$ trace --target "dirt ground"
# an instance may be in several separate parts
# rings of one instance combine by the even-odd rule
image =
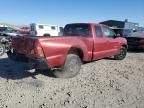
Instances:
[[[6,55],[0,58],[0,108],[144,108],[144,52],[129,52],[125,60],[121,61],[117,61],[108,59],[104,59],[90,63],[84,64],[79,75],[73,78],[69,79],[58,79],[50,77],[47,72],[40,73],[35,73],[31,71],[26,71],[26,64],[22,64],[18,62],[14,62],[9,60]]]

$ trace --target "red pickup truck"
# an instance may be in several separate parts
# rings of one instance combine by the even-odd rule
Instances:
[[[126,56],[127,50],[127,42],[125,38],[119,37],[116,36],[112,29],[104,25],[99,24],[87,23],[76,23],[72,24],[67,24],[64,29],[63,34],[63,36],[43,37],[34,36],[24,37],[18,37],[13,39],[12,45],[16,54],[17,55],[21,55],[28,58],[30,63],[32,64],[33,68],[38,69],[57,69],[60,71],[54,71],[54,73],[55,77],[68,78],[74,77],[75,76],[79,73],[81,66],[82,63],[87,62],[98,60],[107,57],[111,57],[112,55],[115,59],[119,60],[123,60]]]

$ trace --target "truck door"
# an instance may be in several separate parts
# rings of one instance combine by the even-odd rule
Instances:
[[[107,47],[108,42],[106,38],[105,39],[105,35],[104,37],[103,34],[102,29],[100,25],[96,25],[94,28],[95,34],[93,35],[95,35],[94,39],[94,43],[93,56],[93,60],[95,60],[103,58],[107,56],[106,54],[108,53],[106,53],[108,50],[108,45]]]
[[[119,47],[119,44],[117,40],[116,39],[115,37],[114,39],[115,34],[113,30],[108,27],[104,26],[102,27],[105,38],[106,36],[108,50],[107,53],[108,56],[111,56],[117,54],[119,50],[118,51]]]

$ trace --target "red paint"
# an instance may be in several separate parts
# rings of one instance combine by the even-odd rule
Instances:
[[[15,38],[13,41],[13,46],[17,53],[24,54],[28,57],[31,58],[39,58],[43,56],[47,61],[49,67],[52,68],[56,67],[61,66],[64,64],[66,57],[68,54],[70,49],[74,48],[77,49],[81,50],[83,55],[83,61],[91,61],[100,59],[106,57],[112,56],[118,54],[122,45],[127,45],[127,40],[121,37],[117,38],[106,38],[103,33],[103,37],[101,38],[96,37],[95,28],[94,28],[96,25],[101,27],[102,29],[103,27],[103,25],[87,23],[90,27],[91,36],[84,36],[86,37],[80,36],[70,36],[52,37],[40,37],[42,38],[33,37]],[[36,50],[37,48],[37,52]]]

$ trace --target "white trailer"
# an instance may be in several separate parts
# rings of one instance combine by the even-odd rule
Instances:
[[[56,25],[43,24],[39,24],[34,23],[30,24],[30,35],[35,36],[61,36],[63,31],[63,27]]]

